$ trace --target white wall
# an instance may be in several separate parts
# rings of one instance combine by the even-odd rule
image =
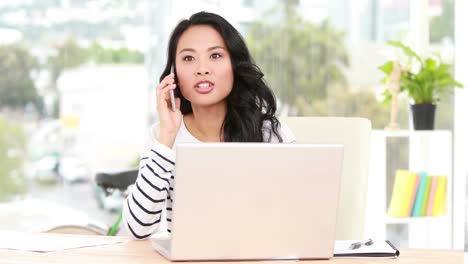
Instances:
[[[464,237],[466,231],[464,227],[465,211],[465,182],[468,172],[468,125],[466,121],[468,110],[468,39],[466,32],[466,25],[468,25],[468,18],[465,11],[468,10],[468,2],[465,0],[455,0],[455,76],[456,80],[464,84],[464,89],[457,89],[455,96],[454,136],[455,161],[454,168],[454,177],[455,175],[454,189],[454,247],[458,249],[463,249],[464,245]]]

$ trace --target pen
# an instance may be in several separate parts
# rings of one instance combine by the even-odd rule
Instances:
[[[171,90],[169,91],[170,95],[170,99],[172,110],[174,113],[176,110],[175,101],[174,90]],[[174,66],[171,66],[171,73],[174,73]]]
[[[349,249],[353,250],[356,249],[360,248],[362,245],[369,246],[373,244],[373,243],[372,239],[367,239],[369,240],[366,240],[362,242],[361,241],[355,242],[351,244]]]

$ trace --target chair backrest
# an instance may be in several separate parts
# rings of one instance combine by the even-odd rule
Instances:
[[[338,213],[336,235],[336,239],[344,240],[351,239],[364,239],[366,211],[366,202],[370,144],[371,123],[368,119],[362,118],[328,117],[287,117],[280,119],[286,123],[295,134],[298,143],[332,143],[344,145],[344,154],[343,173],[341,182],[340,199]]]

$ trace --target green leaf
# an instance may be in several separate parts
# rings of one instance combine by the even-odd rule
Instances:
[[[450,65],[451,64],[441,63],[438,68],[438,71],[445,72],[447,72],[447,74],[452,66]]]
[[[405,54],[409,57],[411,58],[415,58],[420,62],[422,63],[422,59],[416,53],[416,52],[409,47],[403,44],[402,42],[398,41],[388,41],[387,43],[392,46],[402,49]]]
[[[381,103],[384,105],[388,105],[390,103],[392,99],[392,95],[388,89],[385,90],[381,93],[383,94],[381,94],[384,99],[383,99]]]
[[[464,85],[463,84],[458,82],[454,80],[454,84],[453,85],[460,88],[464,88]]]
[[[393,64],[395,64],[391,61],[389,61],[379,67],[377,68],[379,69],[388,75],[390,75],[393,70]]]
[[[425,62],[426,69],[432,70],[436,68],[437,64],[437,62],[431,58],[427,58]]]

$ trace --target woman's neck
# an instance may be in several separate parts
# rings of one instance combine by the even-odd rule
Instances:
[[[218,142],[223,141],[223,131],[222,127],[225,119],[226,113],[226,107],[227,106],[223,105],[218,107],[202,108],[192,108],[193,112],[190,114],[184,116],[184,122],[187,129],[194,137],[203,142]]]

